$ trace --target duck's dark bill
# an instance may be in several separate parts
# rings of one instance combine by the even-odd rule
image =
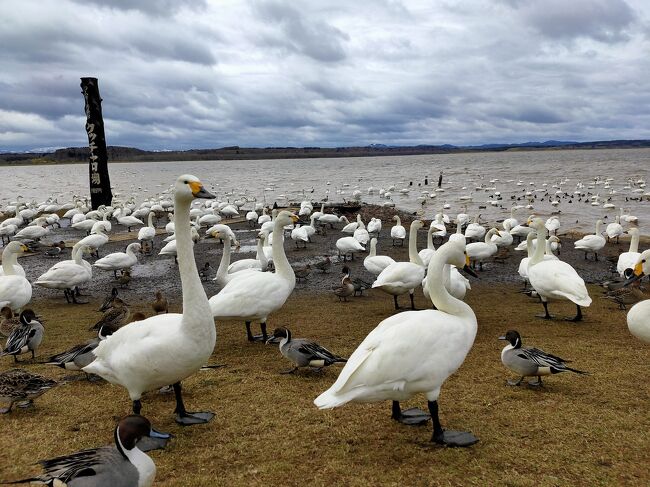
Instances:
[[[194,195],[195,198],[214,199],[216,198],[216,196],[208,191],[203,187],[201,187],[201,189],[196,193]]]
[[[478,278],[478,275],[467,265],[466,264],[463,268],[463,271],[473,277]]]

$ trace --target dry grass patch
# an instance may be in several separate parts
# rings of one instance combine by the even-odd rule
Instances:
[[[543,308],[510,286],[474,284],[467,300],[477,314],[480,329],[473,348],[460,370],[443,386],[440,402],[441,419],[445,427],[470,430],[482,440],[470,449],[444,449],[430,445],[431,427],[405,427],[390,420],[390,404],[350,405],[331,411],[318,411],[311,401],[334,382],[338,371],[334,366],[320,374],[303,371],[290,376],[277,374],[290,365],[280,355],[277,347],[246,343],[244,323],[220,323],[213,362],[227,364],[223,368],[199,372],[183,383],[189,410],[213,409],[218,415],[207,425],[181,428],[173,422],[173,395],[148,394],[143,400],[143,412],[160,429],[172,432],[176,436],[165,451],[151,452],[158,468],[157,486],[248,485],[506,485],[648,485],[650,457],[650,387],[647,382],[650,348],[630,336],[625,326],[625,313],[596,298],[583,323],[545,322],[532,317]],[[131,411],[128,397],[124,389],[105,383],[78,381],[55,388],[38,400],[34,409],[1,416],[0,463],[3,480],[38,473],[37,460],[111,442],[115,419]],[[350,354],[367,333],[392,312],[392,298],[379,292],[341,304],[332,294],[313,294],[297,290],[280,312],[272,316],[268,327],[288,326],[296,337],[310,337],[340,355]],[[589,377],[567,373],[548,378],[542,390],[505,387],[505,379],[512,376],[501,364],[499,334],[517,328],[526,344],[573,360],[574,367],[592,372]],[[46,338],[39,354],[43,359],[85,339],[97,305],[62,306],[59,300],[42,300],[32,305],[46,320]],[[54,378],[66,375],[60,369],[28,364],[28,368]],[[574,314],[574,306],[552,303],[551,310],[561,316]],[[411,405],[426,406],[424,397],[417,397]],[[12,366],[10,358],[2,358],[2,369]],[[419,294],[416,303],[424,308],[424,298]],[[600,294],[596,288],[589,289],[593,296]]]

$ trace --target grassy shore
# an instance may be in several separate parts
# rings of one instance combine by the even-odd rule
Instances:
[[[143,412],[158,428],[176,435],[166,450],[150,453],[158,468],[156,486],[248,485],[578,485],[648,485],[650,457],[650,388],[646,381],[650,348],[630,336],[625,326],[625,313],[596,297],[582,324],[535,319],[542,307],[509,284],[474,283],[467,300],[477,314],[479,329],[475,344],[461,369],[444,384],[439,405],[444,427],[470,430],[482,440],[470,449],[443,449],[430,444],[431,427],[405,427],[390,420],[390,404],[348,405],[333,411],[318,411],[311,401],[333,383],[339,371],[333,367],[319,374],[307,371],[281,376],[278,372],[289,367],[275,346],[246,343],[243,323],[219,323],[213,362],[226,364],[223,368],[199,372],[183,383],[189,410],[214,410],[217,414],[212,423],[183,429],[173,422],[173,396],[150,393],[143,399]],[[104,382],[92,383],[82,380],[59,386],[37,400],[35,409],[15,411],[1,418],[0,457],[2,479],[13,479],[39,472],[36,460],[110,443],[115,420],[131,410],[126,390]],[[367,333],[392,312],[392,298],[379,292],[342,304],[328,291],[297,290],[280,312],[272,315],[271,326],[287,325],[297,337],[311,337],[340,355],[350,354]],[[528,344],[573,360],[573,367],[592,372],[588,377],[568,373],[548,378],[543,389],[505,386],[505,380],[512,376],[500,363],[501,342],[496,338],[508,329],[518,329]],[[97,296],[91,303],[77,307],[61,305],[60,299],[43,298],[32,304],[46,321],[47,336],[37,358],[41,359],[88,338],[87,325],[102,296]],[[66,375],[59,369],[33,364],[26,367],[54,378]],[[575,312],[571,304],[556,304],[551,309],[561,317]],[[131,303],[134,311],[149,311],[146,303]],[[11,366],[12,359],[4,357],[1,364],[2,370]],[[418,396],[411,405],[426,406],[424,399]],[[424,297],[419,293],[415,304],[425,307]],[[592,297],[599,294],[598,288],[590,286]]]

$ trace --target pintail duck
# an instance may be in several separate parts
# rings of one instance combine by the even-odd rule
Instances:
[[[279,349],[282,355],[295,364],[294,368],[280,373],[287,374],[293,373],[301,367],[312,367],[319,371],[324,367],[330,366],[335,363],[346,363],[347,359],[333,354],[328,350],[317,343],[306,339],[293,339],[290,330],[284,327],[276,328],[268,341],[275,339],[280,339],[279,345]]]
[[[92,362],[95,357],[92,352],[97,347],[101,341],[118,329],[110,325],[103,325],[100,328],[96,337],[81,344],[74,346],[70,349],[50,357],[45,364],[50,365],[54,365],[69,370],[80,371],[84,367]]]
[[[14,403],[27,401],[27,405],[20,407],[26,407],[32,404],[33,400],[57,385],[57,382],[40,375],[21,369],[11,369],[0,373],[0,402],[9,403],[8,407],[0,410],[0,414],[9,413]]]
[[[520,375],[520,379],[516,381],[508,380],[508,385],[516,386],[520,385],[524,377],[533,376],[537,377],[537,382],[529,382],[529,385],[538,386],[543,386],[541,376],[555,374],[568,371],[583,375],[587,375],[589,373],[566,366],[568,361],[557,356],[545,352],[536,348],[523,348],[520,334],[514,330],[510,330],[503,336],[499,337],[499,340],[505,340],[510,343],[503,348],[501,355],[502,362],[507,368]]]
[[[139,440],[152,435],[152,429],[149,420],[139,415],[130,415],[121,419],[114,431],[115,444],[97,448],[84,450],[68,455],[45,460],[39,462],[45,471],[42,475],[15,481],[10,483],[22,483],[33,482],[52,486],[75,485],[83,485],[96,487],[127,486],[148,487],[152,485],[156,474],[156,468],[152,459],[137,446]]]
[[[15,362],[19,362],[17,356],[24,353],[31,352],[33,358],[35,357],[35,353],[43,339],[44,333],[44,328],[41,322],[37,320],[35,313],[30,309],[25,309],[19,316],[20,326],[14,329],[8,339],[5,348],[0,355],[12,355]]]

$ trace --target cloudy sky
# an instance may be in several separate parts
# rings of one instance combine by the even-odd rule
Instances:
[[[473,144],[555,139],[582,141],[650,137],[650,2],[644,0],[107,0],[0,0],[0,151],[87,145],[79,77],[99,77],[108,144],[157,150],[239,146],[339,146],[372,144]]]

